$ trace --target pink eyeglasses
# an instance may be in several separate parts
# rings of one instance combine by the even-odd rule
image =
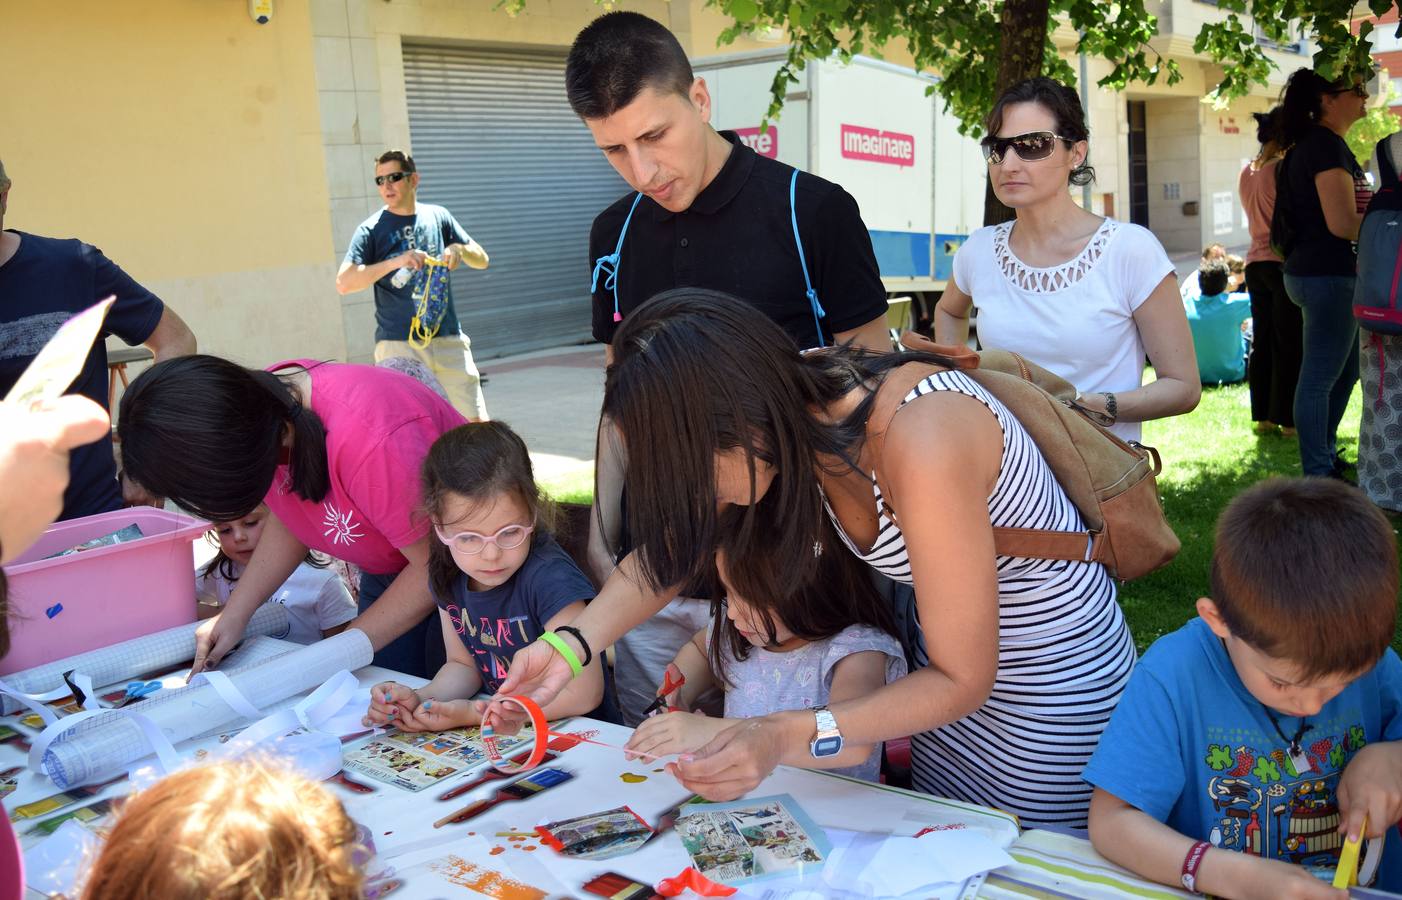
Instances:
[[[492,535],[485,535],[470,531],[466,531],[452,535],[445,534],[439,527],[435,526],[435,533],[441,542],[459,552],[469,555],[474,555],[483,551],[488,543],[494,543],[501,550],[511,550],[521,545],[534,530],[534,526],[525,526],[513,524],[505,526]]]

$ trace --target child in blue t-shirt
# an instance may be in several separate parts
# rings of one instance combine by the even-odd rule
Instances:
[[[405,731],[435,731],[480,724],[481,708],[469,699],[481,691],[494,695],[516,651],[577,618],[595,592],[591,583],[548,532],[554,509],[537,488],[526,446],[508,426],[499,422],[485,421],[456,427],[435,440],[424,462],[422,472],[425,505],[436,536],[430,542],[429,577],[443,631],[447,660],[430,684],[415,690],[391,681],[373,687],[367,722],[393,725]],[[543,707],[549,720],[582,714],[617,722],[612,704],[605,701],[605,670],[597,655],[555,700]]]
[[[1101,854],[1149,879],[1223,897],[1346,898],[1329,886],[1346,836],[1358,835],[1367,816],[1366,837],[1378,837],[1402,818],[1402,662],[1389,646],[1395,629],[1399,572],[1394,534],[1383,516],[1357,489],[1329,478],[1268,479],[1235,498],[1219,519],[1212,563],[1212,597],[1197,600],[1198,619],[1156,641],[1140,661],[1083,776],[1095,789],[1089,813],[1090,839]],[[1378,885],[1396,890],[1400,841],[1387,841]]]
[[[1246,377],[1246,342],[1241,326],[1251,314],[1249,294],[1228,292],[1230,272],[1226,261],[1214,260],[1203,263],[1199,270],[1200,296],[1183,300],[1193,339],[1200,380],[1204,384],[1238,383]]]

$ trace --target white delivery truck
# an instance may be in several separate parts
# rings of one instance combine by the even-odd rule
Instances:
[[[789,88],[781,114],[762,135],[758,127],[770,104],[772,80],[785,57],[785,48],[693,59],[694,72],[706,80],[713,102],[712,125],[735,131],[758,152],[837,183],[855,197],[871,236],[882,277],[890,296],[911,296],[928,311],[951,275],[953,252],[983,220],[986,166],[976,141],[958,134],[956,118],[943,110],[943,99],[927,91],[938,79],[903,67],[859,56],[846,65],[834,59],[811,61]]]

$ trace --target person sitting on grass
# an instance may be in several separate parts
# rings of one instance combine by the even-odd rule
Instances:
[[[1148,879],[1226,898],[1347,898],[1312,872],[1333,877],[1344,838],[1377,838],[1402,818],[1402,662],[1390,647],[1396,623],[1399,576],[1395,535],[1381,513],[1355,488],[1324,478],[1268,479],[1232,500],[1218,521],[1211,571],[1212,597],[1197,600],[1198,618],[1154,643],[1140,661],[1083,775],[1094,788],[1089,817],[1090,838],[1100,854]],[[1387,841],[1378,886],[1392,890],[1402,887],[1402,842]]]
[[[1192,334],[1200,379],[1203,384],[1238,383],[1246,377],[1246,345],[1241,326],[1251,314],[1248,293],[1228,293],[1230,273],[1226,262],[1218,260],[1203,262],[1199,270],[1200,296],[1184,300],[1185,309]]]

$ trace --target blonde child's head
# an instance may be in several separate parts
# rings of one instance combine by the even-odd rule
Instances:
[[[1393,638],[1396,623],[1399,576],[1395,535],[1383,515],[1359,490],[1340,481],[1322,478],[1269,478],[1233,498],[1218,520],[1211,570],[1212,597],[1198,600],[1199,613],[1226,645],[1230,657],[1247,690],[1267,706],[1292,715],[1310,715],[1378,662]]]
[[[243,900],[360,900],[365,879],[357,860],[356,828],[337,799],[322,787],[295,773],[254,762],[230,762],[181,770],[125,801],[83,887],[83,900]]]

